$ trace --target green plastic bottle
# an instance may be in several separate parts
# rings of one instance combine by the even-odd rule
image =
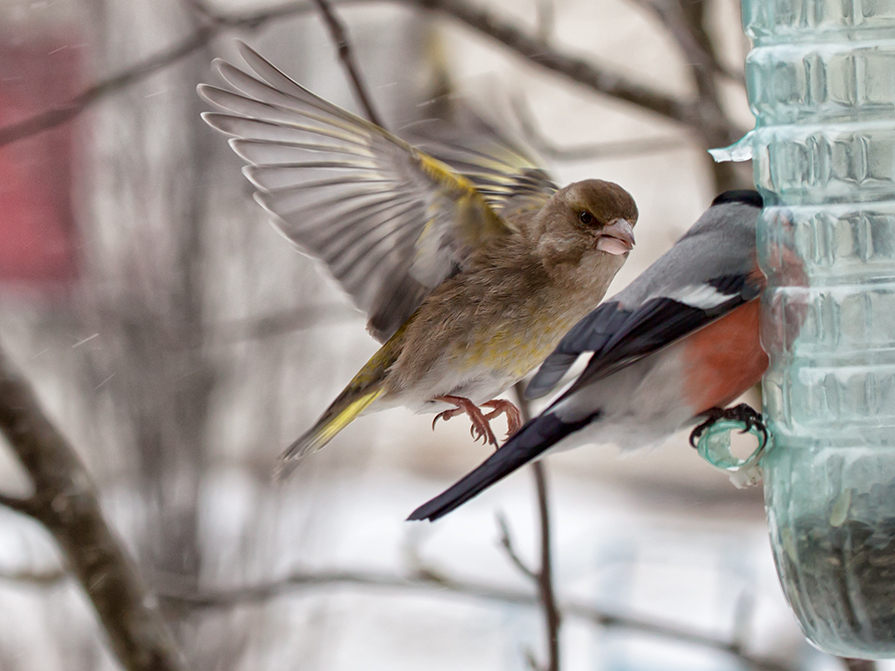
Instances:
[[[770,281],[763,302],[762,342],[772,361],[764,382],[764,408],[775,443],[762,459],[771,540],[778,572],[787,597],[807,637],[820,649],[841,656],[861,658],[895,657],[895,0],[743,0],[743,26],[755,45],[747,60],[748,95],[758,123],[751,140],[755,181],[767,204],[759,226],[759,260]]]

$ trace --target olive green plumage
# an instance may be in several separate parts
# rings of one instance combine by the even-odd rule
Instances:
[[[590,179],[559,189],[531,159],[478,119],[468,137],[439,138],[427,152],[310,93],[243,44],[240,49],[254,76],[218,60],[217,69],[235,91],[199,86],[200,95],[227,113],[205,113],[208,124],[234,137],[230,146],[249,163],[244,172],[257,188],[256,200],[272,214],[277,225],[302,251],[323,260],[358,306],[369,315],[368,330],[384,344],[313,426],[288,449],[283,458],[292,462],[320,448],[361,413],[399,404],[424,412],[451,407],[434,399],[445,396],[464,397],[479,406],[514,384],[543,360],[569,328],[600,301],[633,244],[632,228],[638,217],[633,198],[616,183]]]

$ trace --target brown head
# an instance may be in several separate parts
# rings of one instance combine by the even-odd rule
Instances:
[[[638,211],[634,200],[627,191],[615,183],[594,179],[590,179],[571,184],[555,193],[539,214],[532,231],[536,237],[537,253],[548,267],[579,266],[586,258],[590,269],[606,267],[613,274],[620,268],[634,244],[633,228],[637,221]]]

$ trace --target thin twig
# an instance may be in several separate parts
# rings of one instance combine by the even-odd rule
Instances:
[[[254,30],[269,21],[311,11],[313,7],[307,2],[291,3],[261,12],[228,16],[210,14],[206,7],[203,11],[209,18],[209,22],[176,44],[107,79],[93,85],[59,106],[43,111],[23,120],[0,127],[0,147],[35,135],[70,121],[101,100],[130,86],[161,70],[174,64],[207,45],[216,35],[225,30],[238,28]]]
[[[720,75],[740,85],[745,87],[745,77],[743,73],[733,72],[721,62],[712,43],[701,26],[694,20],[701,16],[701,11],[690,12],[684,11],[684,5],[678,0],[634,0],[654,13],[677,42],[689,64]]]
[[[549,657],[546,671],[559,671],[560,661],[559,631],[561,623],[561,614],[558,608],[553,581],[550,520],[545,467],[541,461],[537,461],[532,464],[536,487],[540,536],[540,568],[534,575],[538,589],[539,599],[544,616]],[[514,387],[517,403],[524,423],[531,419],[530,405],[524,395],[524,383],[520,381]]]
[[[559,671],[560,650],[559,641],[559,630],[561,622],[561,615],[557,606],[553,583],[549,511],[545,468],[543,462],[537,461],[532,465],[536,484],[541,541],[541,565],[538,575],[539,593],[545,615],[549,652],[549,662],[546,671]]]
[[[689,143],[684,137],[663,137],[629,140],[622,140],[579,145],[571,147],[558,147],[546,138],[538,127],[530,108],[523,97],[520,95],[511,97],[511,108],[520,126],[524,139],[538,152],[546,158],[563,161],[591,160],[596,158],[623,157],[654,154],[682,148]]]
[[[675,39],[683,52],[689,65],[698,95],[696,104],[700,109],[700,117],[707,121],[726,119],[721,103],[715,75],[720,68],[709,38],[703,28],[704,8],[702,1],[689,2],[685,7],[680,0],[636,0],[653,11]],[[717,130],[706,135],[716,141],[723,140],[723,135],[717,134]]]
[[[553,35],[555,26],[556,16],[554,0],[535,0],[536,16],[536,33],[538,38],[545,44],[549,42]]]
[[[28,571],[24,570],[7,572],[8,571],[0,571],[0,581],[10,582],[38,587],[48,587],[58,585],[68,580],[69,576],[66,572],[60,569],[52,569],[43,571]]]
[[[754,600],[754,596],[751,590],[744,590],[738,597],[735,605],[731,644],[735,649],[740,650],[744,649],[749,636],[749,627],[755,605]]]
[[[875,661],[871,660],[856,659],[850,658],[842,658],[842,661],[845,667],[849,671],[875,671],[877,668]]]
[[[34,503],[32,498],[25,498],[15,497],[0,493],[0,505],[11,510],[23,515],[31,517],[35,517],[35,510]]]
[[[503,514],[498,513],[497,518],[497,522],[500,529],[500,536],[499,543],[511,561],[522,574],[531,579],[537,580],[538,576],[521,558],[516,551],[509,529],[507,521]]]
[[[187,592],[181,589],[161,586],[156,590],[162,599],[172,605],[197,609],[218,609],[261,604],[293,594],[316,589],[326,589],[346,585],[379,589],[403,589],[430,592],[442,596],[459,596],[505,604],[536,608],[542,606],[539,597],[529,592],[497,587],[491,584],[447,578],[442,572],[422,571],[406,577],[383,573],[364,571],[297,571],[285,578],[252,586],[216,590],[207,588],[196,592]],[[732,649],[729,642],[683,628],[675,624],[652,621],[602,610],[589,605],[575,602],[559,603],[561,610],[569,616],[590,622],[597,626],[628,630],[719,651],[730,655],[757,671],[796,671],[792,667]]]
[[[313,0],[330,32],[331,37],[337,48],[339,57],[350,78],[356,97],[365,111],[368,120],[379,126],[384,128],[381,117],[377,114],[365,84],[353,56],[353,50],[349,40],[347,32],[344,26],[330,6],[327,0]]]
[[[382,2],[401,4],[440,13],[465,25],[469,28],[500,43],[517,55],[539,66],[587,87],[596,93],[618,99],[691,128],[701,135],[723,136],[733,142],[743,131],[725,118],[705,118],[697,101],[685,101],[632,81],[597,64],[568,55],[527,34],[511,23],[498,18],[485,10],[474,7],[460,0],[343,0],[337,4],[368,4]],[[178,61],[206,45],[216,35],[227,29],[255,29],[272,21],[309,12],[314,8],[307,2],[290,2],[261,12],[227,15],[212,15],[208,23],[176,45],[104,81],[90,87],[60,106],[37,114],[27,119],[0,128],[0,146],[34,135],[69,121],[100,100]]]
[[[93,605],[109,638],[112,650],[123,667],[131,671],[178,671],[183,669],[182,660],[155,602],[145,588],[139,575],[104,519],[90,477],[71,446],[44,414],[30,385],[14,368],[0,348],[0,430],[33,481],[34,493],[29,502],[31,516],[43,524],[60,546],[67,563]]]
[[[36,134],[68,122],[111,93],[119,91],[178,61],[204,46],[218,31],[217,27],[208,26],[199,29],[192,35],[171,48],[155,56],[149,58],[139,64],[88,88],[58,107],[47,110],[21,121],[0,128],[0,147]]]
[[[701,132],[705,130],[707,122],[714,125],[708,129],[729,135],[732,141],[742,134],[726,120],[709,119],[704,119],[697,101],[685,101],[642,84],[636,83],[597,64],[564,53],[527,34],[517,26],[463,0],[402,0],[403,3],[440,13],[462,23],[468,27],[499,42],[517,55],[539,66],[585,86],[593,91],[634,105]]]
[[[719,69],[712,56],[698,42],[677,0],[635,0],[636,3],[646,8],[658,18],[678,44],[690,66],[709,71],[715,71]]]

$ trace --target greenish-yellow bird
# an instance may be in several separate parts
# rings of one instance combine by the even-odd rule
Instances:
[[[241,53],[254,75],[216,59],[216,69],[233,90],[200,85],[200,95],[223,112],[202,114],[207,124],[232,137],[229,144],[248,164],[243,171],[257,189],[256,200],[271,214],[281,231],[304,252],[321,259],[368,318],[368,331],[383,344],[312,427],[284,452],[281,473],[302,457],[322,447],[360,414],[396,405],[440,413],[435,419],[466,411],[473,423],[473,435],[497,444],[488,420],[505,411],[511,433],[520,425],[518,411],[510,402],[494,399],[542,362],[570,327],[597,305],[634,244],[633,228],[639,214],[631,194],[613,183],[592,178],[559,189],[531,159],[495,132],[486,140],[442,142],[431,154],[322,99],[299,85],[246,45],[240,44]]]

